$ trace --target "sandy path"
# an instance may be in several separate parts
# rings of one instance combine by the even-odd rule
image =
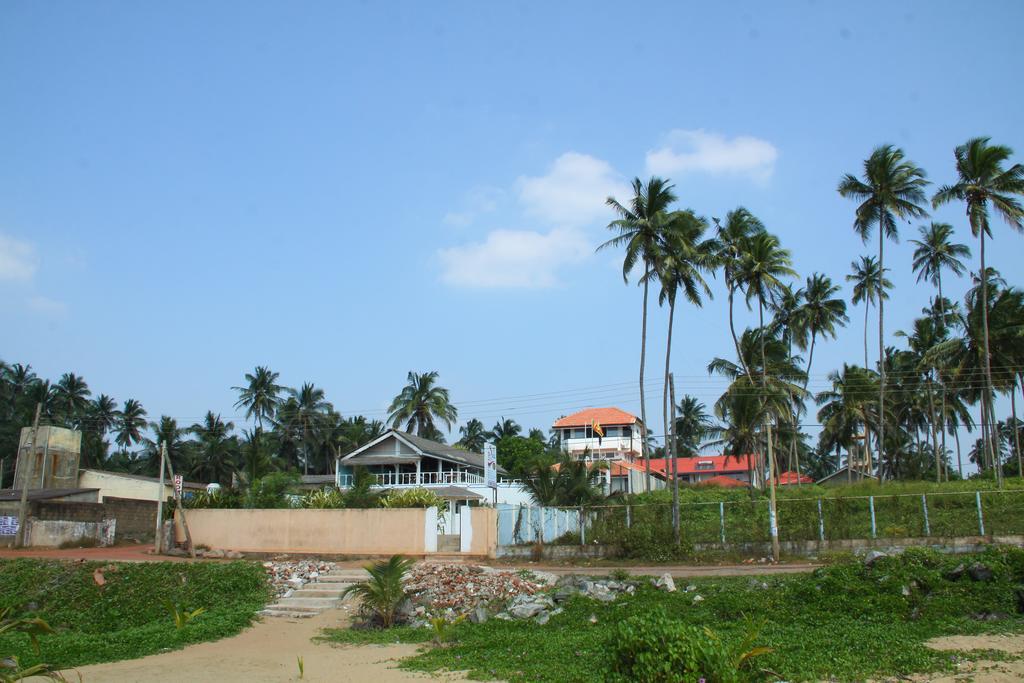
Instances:
[[[1024,660],[1016,659],[1011,661],[997,662],[982,660],[974,662],[964,662],[960,664],[956,673],[930,674],[918,674],[901,680],[926,681],[933,683],[963,683],[970,681],[977,683],[1008,683],[1024,680]],[[1024,634],[1005,635],[955,636],[935,638],[927,642],[928,647],[944,651],[995,650],[1018,656],[1024,653]]]
[[[190,681],[195,682],[253,683],[299,681],[296,656],[303,656],[305,672],[303,681],[317,682],[336,681],[372,681],[376,683],[390,683],[400,681],[422,681],[431,677],[394,669],[398,659],[415,654],[417,645],[361,646],[338,646],[311,642],[321,629],[347,623],[348,615],[342,610],[329,610],[313,618],[293,620],[269,618],[233,637],[218,641],[193,645],[182,650],[114,663],[85,666],[77,669],[84,682],[149,683]],[[77,680],[72,671],[68,680]],[[443,680],[456,680],[452,675]]]

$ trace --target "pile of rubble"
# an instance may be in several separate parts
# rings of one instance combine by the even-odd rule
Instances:
[[[449,612],[458,615],[470,613],[476,606],[503,604],[518,596],[531,596],[544,589],[547,584],[543,579],[533,576],[470,565],[452,564],[418,564],[409,573],[405,587],[413,603],[423,608],[420,613],[440,614]]]
[[[321,575],[328,574],[335,566],[334,562],[316,561],[267,561],[262,564],[267,572],[277,597],[282,597],[310,582],[316,582]]]

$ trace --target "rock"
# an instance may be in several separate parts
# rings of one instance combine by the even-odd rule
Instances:
[[[882,558],[887,557],[886,553],[874,550],[871,550],[865,557],[864,564],[868,567],[873,567],[878,560]]]
[[[398,607],[396,611],[397,616],[403,619],[408,619],[415,614],[415,607],[410,599],[406,598]]]
[[[545,605],[538,603],[526,603],[517,605],[509,609],[510,614],[517,619],[527,619],[535,616],[545,610]]]
[[[296,577],[294,578],[290,578],[286,580],[285,584],[293,589],[300,589],[306,582],[301,578]]]
[[[909,597],[911,594],[911,590],[909,586],[905,585],[901,587],[901,594],[905,597]]]
[[[984,582],[991,581],[994,576],[993,571],[985,565],[981,563],[975,563],[969,568],[968,573],[972,580],[978,582]]]
[[[591,590],[586,592],[586,595],[591,598],[604,602],[613,602],[616,598],[616,594],[606,586],[601,584],[595,584]]]
[[[207,550],[204,554],[204,557],[208,559],[223,559],[225,556],[225,551],[218,549]]]
[[[578,587],[579,577],[574,574],[567,574],[557,577],[555,584],[556,587]]]
[[[628,594],[632,595],[635,591],[636,587],[631,584],[626,587],[625,592]]]
[[[558,585],[559,577],[554,573],[539,571],[534,571],[534,580],[545,585],[550,586]]]
[[[231,560],[239,560],[244,558],[244,554],[238,551],[229,550],[225,552],[224,557]]]
[[[966,572],[966,568],[964,564],[960,563],[952,570],[944,574],[944,578],[950,581],[956,581],[960,579]]]
[[[694,592],[698,589],[697,588],[696,586],[691,584],[692,585],[687,585],[685,589],[685,592],[689,593],[690,592]]]
[[[676,587],[674,581],[671,575],[666,572],[658,579],[654,580],[653,585],[658,588],[667,592],[676,592]]]
[[[693,601],[694,604],[704,601],[704,598],[700,595],[699,594],[694,596]]]
[[[556,590],[553,596],[555,603],[562,603],[567,601],[575,595],[579,594],[579,589],[574,586],[565,586]]]
[[[548,613],[552,616],[555,616],[562,613],[564,611],[563,608],[559,607],[552,610]]]
[[[183,549],[175,547],[171,547],[164,551],[164,554],[169,556],[176,557],[185,557],[188,553]]]
[[[486,623],[489,617],[489,613],[486,607],[482,605],[477,605],[470,613],[468,618],[471,623],[479,624]]]
[[[501,612],[496,614],[494,618],[496,619],[509,621],[514,620],[512,616],[506,612]]]
[[[598,623],[598,619],[596,615],[592,614],[589,618],[588,622],[592,624],[596,624]]]
[[[1008,615],[997,612],[981,612],[971,615],[974,620],[985,621],[989,622],[1002,620],[1008,618]]]
[[[543,625],[547,624],[550,619],[550,612],[546,611],[541,611],[535,618],[536,623],[539,625]]]

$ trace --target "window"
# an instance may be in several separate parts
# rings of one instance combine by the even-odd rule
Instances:
[[[565,429],[563,430],[562,431],[562,438],[566,440],[570,439],[572,430],[570,429]]]
[[[586,434],[586,428],[574,428],[573,431],[573,438],[585,438]]]
[[[618,437],[620,434],[620,427],[605,427],[604,429],[606,437]]]
[[[714,463],[707,461],[701,461],[697,463],[696,470],[714,470]]]

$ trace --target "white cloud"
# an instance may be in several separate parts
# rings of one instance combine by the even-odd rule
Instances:
[[[65,303],[40,295],[31,295],[26,302],[30,310],[43,315],[64,315],[67,311],[67,307]]]
[[[490,187],[479,187],[467,194],[463,201],[461,210],[447,212],[443,219],[444,223],[457,227],[469,227],[479,216],[496,211],[498,203],[504,196],[504,191],[498,188]]]
[[[648,174],[661,175],[692,171],[719,174],[745,175],[759,182],[766,182],[772,174],[778,151],[770,142],[750,136],[738,136],[730,139],[720,134],[706,131],[702,129],[690,130],[675,129],[668,134],[664,145],[646,154],[646,166]]]
[[[490,232],[483,242],[441,249],[438,253],[443,268],[442,281],[450,285],[465,287],[500,288],[547,288],[558,284],[556,270],[562,266],[584,260],[593,250],[580,230],[573,228],[557,228],[547,233],[531,231],[497,230]]]
[[[17,281],[30,281],[38,268],[38,259],[33,245],[27,242],[22,241],[0,234],[0,280]]]
[[[573,152],[567,152],[556,159],[546,175],[535,177],[520,177],[516,184],[519,194],[519,200],[527,214],[554,225],[563,226],[579,226],[591,223],[599,219],[610,220],[610,209],[604,204],[607,196],[615,196],[621,200],[630,194],[630,188],[608,162],[589,155]]]

